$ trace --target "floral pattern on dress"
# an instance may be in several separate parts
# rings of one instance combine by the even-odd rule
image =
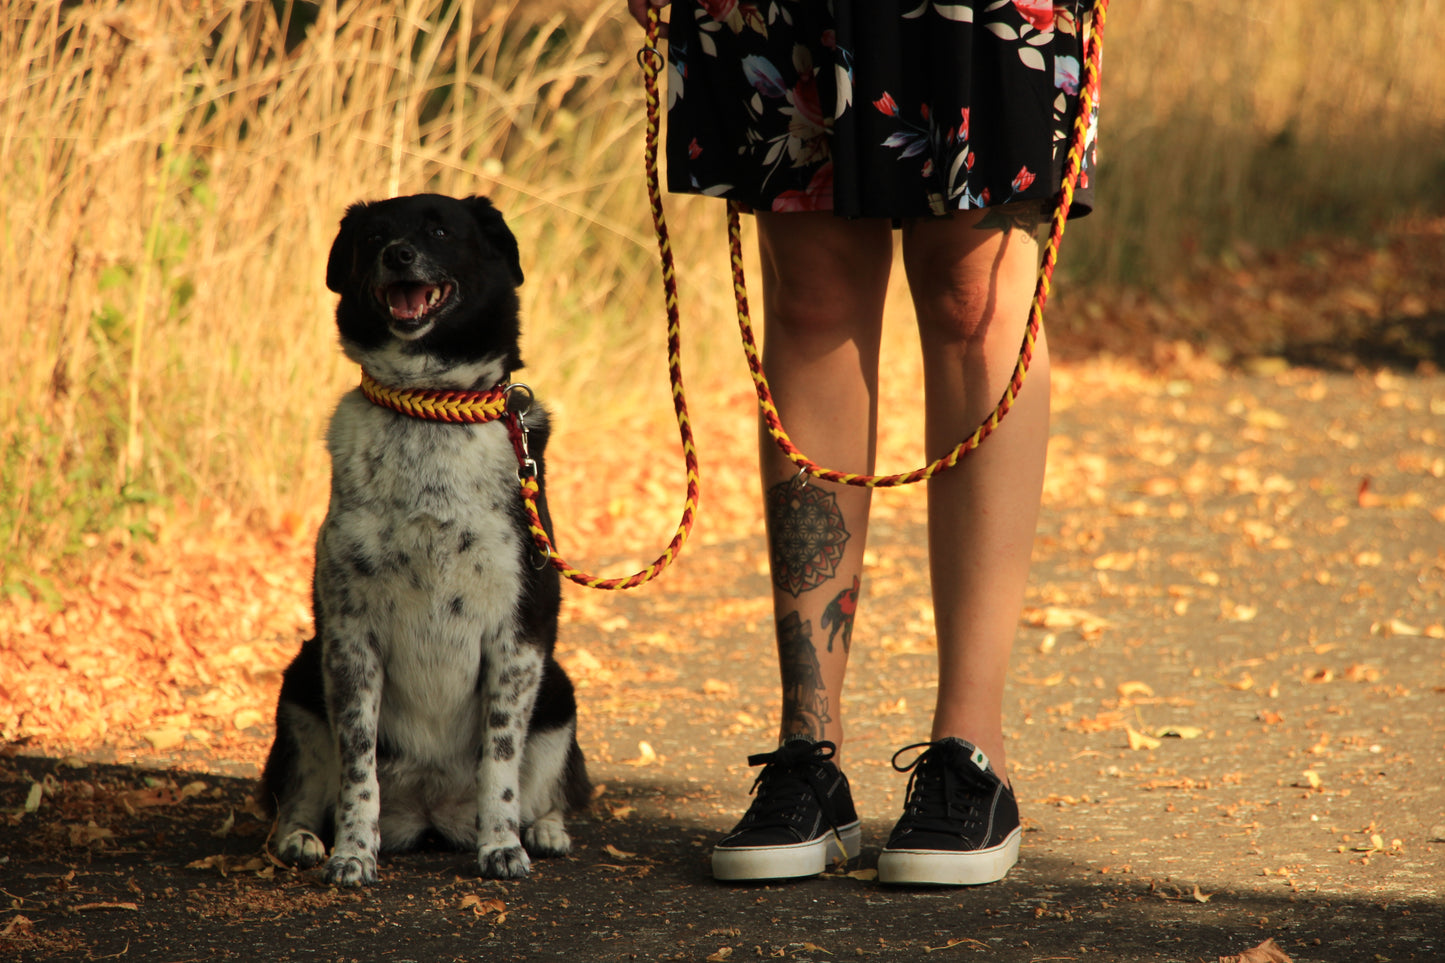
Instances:
[[[919,216],[1055,196],[1077,106],[1088,0],[977,0],[959,3],[930,0],[674,0],[669,57],[669,185],[672,189],[730,197],[751,208],[784,211],[832,210],[848,216]],[[1081,214],[1092,204],[1087,189],[1094,161],[1095,115],[1075,202]]]

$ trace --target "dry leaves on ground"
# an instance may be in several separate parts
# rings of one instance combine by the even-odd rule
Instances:
[[[1292,963],[1291,958],[1270,938],[1257,946],[1237,955],[1219,957],[1218,963]]]

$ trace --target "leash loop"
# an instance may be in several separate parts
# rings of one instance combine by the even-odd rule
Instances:
[[[572,567],[556,551],[542,521],[538,505],[540,490],[535,470],[526,478],[519,472],[524,508],[535,547],[562,576],[585,587],[612,590],[627,589],[645,584],[660,575],[679,555],[691,531],[700,499],[700,482],[697,455],[683,389],[681,362],[681,333],[675,267],[663,209],[657,163],[660,125],[658,75],[667,62],[656,46],[659,23],[658,8],[650,7],[645,45],[636,56],[642,70],[647,110],[647,122],[644,161],[654,225],[658,241],[667,316],[667,341],[670,381],[687,477],[686,498],[675,534],[663,553],[648,567],[626,578],[601,578]],[[523,415],[517,414],[514,435],[518,436],[519,459],[525,451],[525,429]]]
[[[1044,252],[1017,363],[996,406],[971,435],[939,459],[917,470],[891,475],[877,475],[839,472],[814,463],[792,442],[783,425],[771,393],[751,326],[744,275],[739,208],[735,202],[728,202],[728,230],[737,316],[745,353],[767,431],[784,455],[806,476],[850,486],[875,488],[896,487],[926,480],[957,465],[964,456],[976,450],[1008,414],[1021,390],[1032,360],[1070,206],[1082,168],[1090,131],[1090,118],[1098,95],[1103,29],[1109,0],[1096,0],[1092,6],[1091,29],[1085,48],[1085,63],[1078,108],[1062,173],[1060,192],[1051,223],[1050,236]]]

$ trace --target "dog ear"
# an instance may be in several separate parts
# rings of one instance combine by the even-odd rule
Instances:
[[[326,283],[329,290],[339,294],[353,266],[356,221],[369,205],[365,203],[357,203],[350,206],[341,220],[337,236],[334,240],[329,254],[326,275]]]
[[[483,235],[502,255],[507,262],[514,284],[519,287],[523,282],[524,276],[521,268],[519,246],[514,236],[506,224],[501,214],[485,196],[471,196],[464,202],[479,226]]]

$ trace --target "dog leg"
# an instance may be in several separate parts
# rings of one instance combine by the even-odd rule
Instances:
[[[481,875],[489,878],[512,879],[524,877],[530,872],[530,859],[521,842],[521,762],[526,740],[526,728],[542,675],[543,663],[541,653],[531,646],[510,643],[500,656],[488,659],[478,768],[478,858]]]
[[[524,841],[529,854],[539,856],[562,856],[571,851],[571,841],[565,827],[567,766],[575,737],[575,722],[562,727],[529,733],[521,772],[521,820],[525,828]]]
[[[327,703],[336,743],[339,777],[336,817],[336,837],[333,852],[323,871],[327,882],[346,887],[376,882],[379,844],[380,791],[376,763],[376,746],[383,674],[374,638],[368,639],[334,637],[327,640],[323,658],[327,681]]]
[[[325,847],[320,837],[329,806],[337,796],[337,760],[331,736],[324,722],[309,711],[293,704],[282,702],[278,712],[280,722],[278,740],[288,740],[286,771],[277,777],[285,784],[277,803],[276,854],[283,862],[305,869],[315,866],[325,857]]]

